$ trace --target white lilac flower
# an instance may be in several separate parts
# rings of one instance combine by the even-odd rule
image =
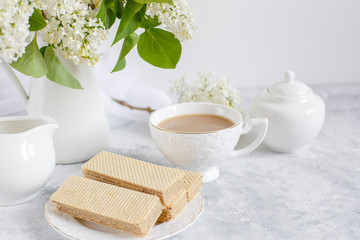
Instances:
[[[100,55],[98,52],[99,47],[107,37],[108,33],[103,24],[99,19],[95,18],[97,10],[91,8],[92,0],[37,0],[37,5],[39,9],[43,10],[48,24],[41,32],[43,35],[43,40],[53,46],[55,50],[61,53],[64,57],[64,58],[72,60],[75,64],[80,64],[84,59],[88,66],[94,66],[99,61]]]
[[[32,1],[26,0],[2,0],[0,3],[0,64],[3,60],[8,63],[11,63],[21,57],[25,51],[25,48],[27,44],[27,38],[30,34],[29,27],[29,18],[33,12],[33,6]]]
[[[194,15],[192,11],[188,9],[188,4],[187,0],[173,0],[174,5],[154,3],[149,3],[145,14],[151,17],[158,16],[159,22],[166,26],[164,27],[174,34],[176,38],[183,42],[186,40],[192,39],[192,33],[198,30],[194,23]]]
[[[211,102],[220,104],[235,108],[240,105],[240,93],[238,90],[231,86],[230,82],[225,78],[223,77],[212,78],[213,74],[203,71],[205,72],[198,73],[197,77],[192,84],[187,84],[184,77],[175,81],[174,80],[174,85],[171,90],[176,93],[179,103],[184,102]]]

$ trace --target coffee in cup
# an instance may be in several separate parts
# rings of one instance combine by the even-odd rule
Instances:
[[[224,117],[212,114],[189,114],[187,115],[181,115],[174,117],[166,119],[158,124],[158,127],[161,128],[172,131],[186,133],[197,133],[212,132],[224,129],[233,126],[235,123],[229,119]]]
[[[159,149],[170,162],[181,168],[201,172],[203,175],[203,183],[214,181],[219,175],[219,170],[216,165],[218,161],[227,159],[231,154],[244,155],[252,151],[258,147],[264,138],[267,130],[268,123],[266,118],[250,119],[244,126],[243,116],[239,111],[219,104],[200,102],[190,102],[177,104],[162,108],[152,113],[149,122],[150,131],[153,139],[157,145]],[[259,131],[256,138],[250,143],[239,149],[235,150],[234,149],[240,139],[241,134],[247,134],[255,125]]]

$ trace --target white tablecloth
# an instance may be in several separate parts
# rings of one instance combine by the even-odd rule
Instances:
[[[325,124],[317,139],[307,148],[295,154],[281,154],[272,152],[263,146],[246,156],[232,158],[219,162],[220,176],[216,181],[203,185],[202,192],[205,198],[204,212],[196,222],[183,232],[171,238],[173,240],[197,239],[202,240],[273,240],[290,239],[301,240],[305,239],[356,240],[360,239],[360,107],[360,83],[315,86],[314,91],[324,98],[327,108]],[[44,215],[44,207],[50,196],[70,174],[81,175],[82,163],[69,165],[57,165],[51,180],[42,190],[39,196],[30,202],[16,206],[0,208],[0,240],[64,240],[66,239],[49,226]],[[152,140],[146,123],[130,121],[120,127],[112,129],[113,140],[109,150],[128,156],[163,165],[172,166],[159,151]],[[248,106],[251,98],[258,93],[261,89],[243,89],[243,107]]]

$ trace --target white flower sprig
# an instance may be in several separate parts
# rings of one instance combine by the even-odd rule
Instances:
[[[174,81],[174,85],[171,90],[176,94],[179,103],[184,102],[209,102],[221,104],[230,107],[235,108],[240,105],[240,91],[234,88],[226,78],[222,77],[212,78],[213,74],[205,71],[204,71],[197,74],[197,77],[193,83],[194,84],[187,84],[184,77]]]
[[[91,4],[92,4],[91,0],[38,0],[39,9],[43,10],[47,20],[47,25],[41,32],[43,35],[43,40],[52,45],[54,49],[62,54],[64,58],[72,60],[76,64],[80,64],[84,59],[88,66],[94,66],[99,61],[100,55],[98,52],[99,47],[107,37],[108,33],[103,24],[99,19],[95,18],[97,10],[92,9]]]
[[[149,3],[146,11],[146,15],[153,17],[157,16],[160,23],[162,23],[165,27],[167,29],[174,34],[176,38],[183,42],[187,40],[191,40],[193,32],[197,31],[197,27],[194,24],[195,20],[193,11],[188,8],[188,4],[187,0],[173,0],[173,5],[162,3],[163,4],[155,3]]]
[[[120,71],[126,67],[125,57],[137,44],[137,50],[141,58],[154,66],[167,69],[176,67],[181,55],[181,42],[192,39],[192,32],[198,29],[194,26],[193,12],[189,10],[187,0],[100,0],[0,0],[0,62],[11,63],[11,67],[24,74],[36,78],[46,76],[51,80],[65,86],[77,89],[82,87],[79,81],[69,73],[57,57],[61,55],[77,64],[84,62],[90,66],[94,66],[100,59],[99,49],[109,33],[109,29],[114,25],[116,19],[121,19],[113,44],[123,39],[122,47],[117,61],[112,72]],[[30,37],[30,31],[34,32],[32,41]],[[143,28],[143,32],[139,34],[139,28]],[[41,37],[43,41],[36,39]],[[54,50],[59,54],[54,54]]]
[[[0,3],[0,64],[3,60],[4,62],[11,63],[15,61],[24,54],[26,45],[28,44],[26,40],[30,34],[29,27],[29,18],[33,12],[33,5],[32,1],[24,0],[2,0]]]

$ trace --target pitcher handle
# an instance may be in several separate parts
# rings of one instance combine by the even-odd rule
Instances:
[[[8,64],[3,62],[4,63],[0,63],[0,66],[5,73],[13,83],[13,85],[19,94],[26,108],[27,108],[27,105],[29,97],[27,96],[26,92],[17,76],[16,75],[13,70]]]
[[[267,131],[268,125],[268,119],[266,118],[253,118],[255,119],[250,119],[246,125],[244,127],[241,134],[246,134],[255,126],[259,126],[260,128],[258,134],[254,140],[247,145],[239,149],[234,150],[232,156],[242,156],[247,154],[251,152],[257,148],[261,143],[265,137]],[[240,137],[239,141],[241,139],[241,135]]]

